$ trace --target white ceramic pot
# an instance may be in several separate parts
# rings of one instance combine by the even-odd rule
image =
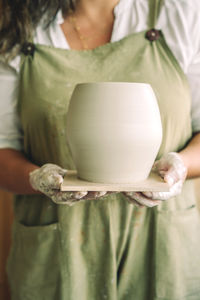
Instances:
[[[78,177],[84,180],[102,183],[129,183],[144,180],[148,177],[160,146],[162,138],[162,128],[159,110],[155,95],[150,85],[142,83],[112,82],[103,82],[99,83],[83,83],[76,86],[71,99],[67,116],[67,138],[74,162],[77,169]]]

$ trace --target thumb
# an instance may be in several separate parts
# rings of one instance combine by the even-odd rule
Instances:
[[[169,184],[169,186],[171,186],[177,181],[173,175],[173,173],[172,172],[168,172],[166,173],[165,173],[163,178],[165,182]]]

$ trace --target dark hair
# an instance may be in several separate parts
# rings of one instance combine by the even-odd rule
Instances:
[[[54,19],[58,11],[60,8],[65,16],[70,10],[74,10],[77,0],[0,0],[0,55],[15,56],[19,52],[24,43],[28,41],[32,35],[36,27],[41,19],[45,17],[44,23],[47,28]]]

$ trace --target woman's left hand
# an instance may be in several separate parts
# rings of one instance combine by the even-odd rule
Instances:
[[[154,163],[153,170],[159,174],[164,180],[166,182],[169,184],[170,188],[169,192],[150,192],[152,191],[146,192],[123,192],[129,202],[138,206],[142,206],[153,207],[158,205],[162,201],[167,200],[181,193],[182,187],[187,175],[187,169],[180,155],[174,152],[170,152]]]

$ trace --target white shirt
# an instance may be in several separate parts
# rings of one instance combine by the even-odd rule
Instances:
[[[156,29],[161,29],[169,46],[184,72],[187,76],[191,87],[192,101],[192,126],[194,132],[200,131],[200,4],[199,0],[165,0],[161,12],[157,21]],[[17,90],[20,58],[18,55],[8,66],[0,62],[0,148],[11,148],[19,150],[23,149],[23,135],[16,109],[17,101]],[[148,11],[148,0],[121,0],[114,9],[115,18],[111,41],[112,42],[119,40],[132,33],[142,31],[147,29]],[[43,29],[42,24],[37,27],[36,34],[34,40],[35,43],[50,45],[58,48],[69,49],[69,45],[62,31],[60,25],[64,22],[60,11],[48,29]]]

